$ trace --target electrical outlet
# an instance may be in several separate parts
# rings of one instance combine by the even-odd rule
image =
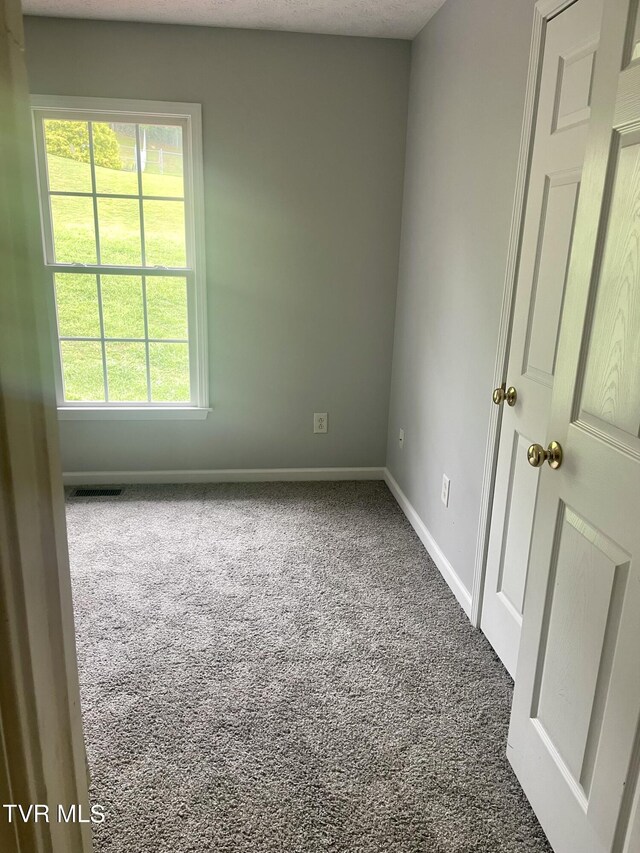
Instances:
[[[441,499],[445,507],[448,507],[449,503],[450,480],[447,476],[443,474],[442,484]]]
[[[398,438],[400,449],[403,449],[404,443],[404,439],[405,435],[404,433],[404,429],[400,429],[399,434],[399,438]]]
[[[314,433],[328,433],[328,416],[326,412],[324,413],[314,413]]]

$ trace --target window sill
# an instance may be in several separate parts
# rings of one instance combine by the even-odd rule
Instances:
[[[82,407],[63,406],[58,408],[58,420],[155,420],[205,420],[212,409],[208,408],[186,407]]]

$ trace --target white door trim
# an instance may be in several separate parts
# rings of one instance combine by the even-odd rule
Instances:
[[[577,0],[538,0],[534,8],[534,15],[522,130],[517,168],[514,200],[507,254],[507,259],[492,388],[498,387],[505,383],[509,353],[513,307],[519,263],[522,234],[527,198],[527,192],[539,89],[539,80],[544,50],[544,35],[549,21],[573,4]],[[474,566],[470,619],[475,628],[480,626],[481,612],[499,441],[502,408],[490,402],[488,406],[489,419],[481,493],[479,521]],[[491,388],[487,388],[487,401],[491,400]]]
[[[46,804],[54,817],[17,823],[8,828],[18,837],[9,839],[10,849],[59,853],[91,853],[91,825],[57,821],[56,807],[81,806],[85,821],[89,815],[88,777],[82,727],[70,580],[56,420],[51,347],[49,343],[46,298],[41,268],[35,171],[32,150],[21,9],[18,0],[0,0],[0,112],[4,118],[0,143],[0,232],[5,252],[0,304],[4,332],[0,336],[0,593],[0,646],[3,655],[0,670],[0,803]],[[0,820],[9,823],[4,808]],[[7,842],[6,825],[0,838]],[[3,800],[5,789],[11,800]]]

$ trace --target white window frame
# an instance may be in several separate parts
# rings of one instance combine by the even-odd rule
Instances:
[[[201,106],[197,104],[119,99],[33,95],[31,101],[40,204],[41,225],[45,268],[50,274],[51,285],[49,302],[55,339],[54,354],[57,403],[59,419],[205,419],[210,410],[209,401],[204,220],[204,195]],[[147,267],[126,267],[107,265],[64,264],[55,262],[43,119],[70,119],[71,120],[137,122],[148,124],[171,124],[183,127],[183,155],[186,250],[186,264],[185,268]],[[178,275],[186,277],[187,287],[190,387],[190,403],[98,403],[66,402],[64,398],[60,344],[55,303],[55,273],[67,271],[132,275]],[[96,202],[96,190],[94,182],[90,197]]]

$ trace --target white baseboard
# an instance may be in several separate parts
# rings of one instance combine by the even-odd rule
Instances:
[[[384,468],[384,479],[399,505],[448,585],[466,614],[470,619],[472,608],[472,600],[471,593],[464,585],[412,505],[396,481],[387,468]]]
[[[361,467],[359,468],[303,468],[257,469],[180,470],[152,471],[113,471],[67,472],[63,474],[64,485],[115,485],[138,484],[176,484],[237,482],[304,481],[373,480],[383,480],[385,469],[374,467]]]

